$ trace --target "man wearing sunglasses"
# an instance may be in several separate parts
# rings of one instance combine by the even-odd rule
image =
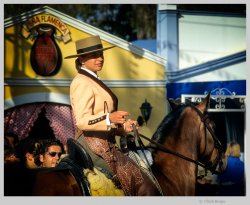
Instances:
[[[53,167],[57,166],[57,165],[60,159],[61,155],[65,153],[63,145],[58,139],[48,139],[44,141],[43,144],[40,156],[40,160],[42,163],[42,167],[48,167],[46,168]]]

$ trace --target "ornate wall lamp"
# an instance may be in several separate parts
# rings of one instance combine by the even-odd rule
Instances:
[[[145,121],[146,125],[148,120],[149,120],[151,113],[152,107],[150,103],[146,101],[148,100],[146,98],[144,104],[143,102],[140,108],[142,116],[138,116],[137,120],[140,127],[141,126],[142,126]]]

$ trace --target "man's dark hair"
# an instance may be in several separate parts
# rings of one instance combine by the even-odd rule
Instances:
[[[26,159],[26,153],[28,153],[33,154],[34,158],[34,160],[35,164],[39,166],[41,165],[40,156],[39,157],[41,150],[41,141],[37,139],[27,137],[27,138],[24,139],[20,141],[19,145],[17,149],[18,153],[19,158],[20,156],[21,161],[25,161]]]
[[[43,154],[43,155],[47,152],[49,147],[55,145],[60,146],[63,154],[64,153],[65,153],[64,147],[61,141],[57,139],[44,139],[42,142],[41,154]]]

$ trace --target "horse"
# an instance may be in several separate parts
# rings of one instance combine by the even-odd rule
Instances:
[[[164,196],[194,196],[196,192],[198,164],[214,173],[222,172],[225,168],[222,161],[223,155],[222,146],[219,140],[214,133],[215,124],[209,118],[207,114],[207,109],[209,102],[210,94],[208,94],[206,98],[199,104],[195,106],[194,104],[178,104],[170,102],[172,110],[163,120],[158,127],[152,138],[150,139],[142,135],[140,135],[151,142],[145,147],[151,150],[154,162],[151,168],[154,175],[158,181]]]
[[[84,195],[77,181],[70,171],[69,169],[65,169],[57,170],[53,168],[43,169],[44,168],[34,169],[29,169],[22,165],[18,162],[19,163],[5,164],[4,175],[4,196],[82,196]]]

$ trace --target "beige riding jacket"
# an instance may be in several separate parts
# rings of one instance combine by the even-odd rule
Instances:
[[[101,81],[90,74],[84,70],[80,70],[78,74],[74,78],[70,86],[70,98],[71,104],[75,118],[78,129],[85,131],[108,131],[110,128],[110,126],[107,126],[106,120],[106,116],[108,112],[117,111],[117,99],[113,92]]]

